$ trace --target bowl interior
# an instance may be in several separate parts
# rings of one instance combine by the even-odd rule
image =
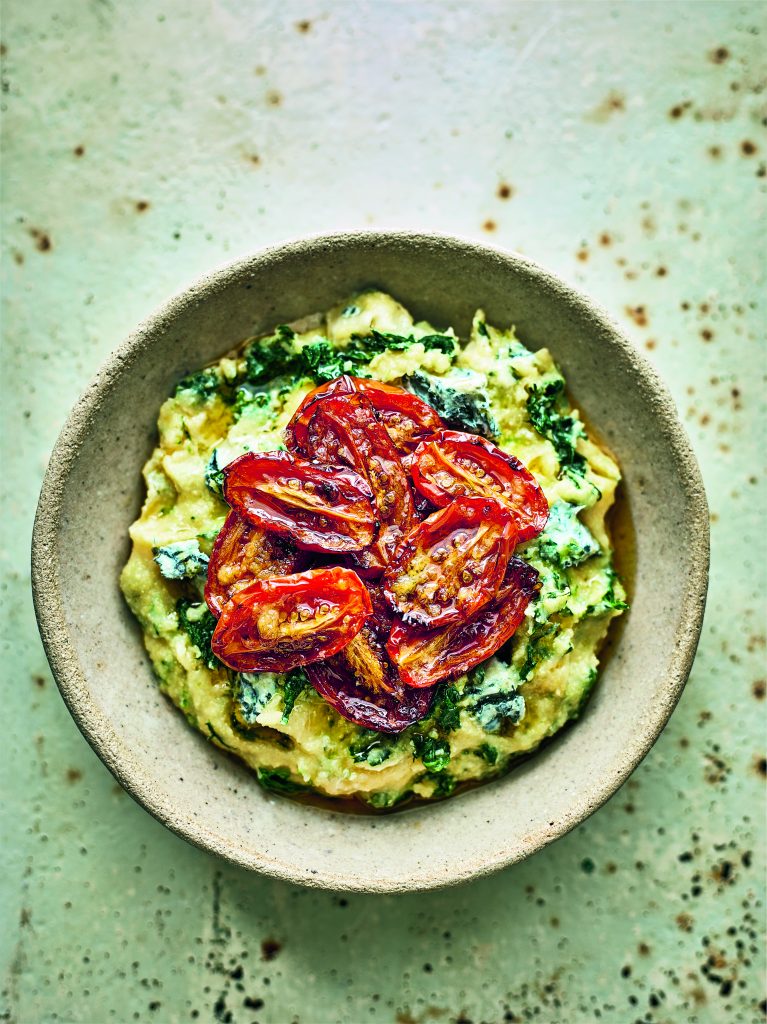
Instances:
[[[677,701],[697,645],[706,584],[708,524],[700,477],[669,397],[641,357],[594,306],[526,260],[456,240],[404,235],[351,235],[295,243],[237,263],[211,276],[167,305],[116,352],[77,405],[52,455],[36,524],[33,564],[36,603],[43,639],[65,699],[88,739],[118,778],[152,813],[187,838],[246,866],[297,881],[342,888],[396,891],[450,883],[518,860],[574,826],[612,794],[650,747]],[[466,335],[475,307],[482,306],[493,324],[515,323],[521,339],[531,347],[549,346],[566,375],[572,395],[620,461],[636,534],[633,606],[582,720],[502,780],[447,801],[377,818],[337,813],[265,794],[249,773],[198,736],[157,690],[138,629],[119,592],[118,575],[128,555],[127,529],[144,500],[140,469],[155,443],[157,411],[179,376],[216,358],[249,334],[328,306],[352,289],[374,283],[398,297],[415,314]]]

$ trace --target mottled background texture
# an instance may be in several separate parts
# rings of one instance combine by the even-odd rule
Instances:
[[[757,408],[764,395],[767,4],[759,3],[559,3],[224,0],[6,0],[2,20],[4,221],[3,399],[3,667],[0,1019],[21,1022],[155,1022],[463,1024],[534,1021],[545,1024],[758,1022],[764,1019],[765,654],[764,433]],[[668,382],[701,462],[711,505],[713,564],[704,635],[688,688],[666,731],[631,781],[586,824],[526,863],[462,888],[401,898],[348,897],[275,883],[218,862],[169,833],[127,797],[86,745],[57,695],[36,631],[29,589],[28,553],[34,506],[49,451],[71,405],[106,354],[168,294],[230,257],[303,233],[370,226],[444,230],[520,249],[595,297],[615,315]]]

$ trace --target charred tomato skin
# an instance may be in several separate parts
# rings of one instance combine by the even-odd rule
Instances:
[[[383,578],[384,593],[392,608],[402,616],[405,624],[433,628],[465,620],[494,598],[504,576],[516,539],[516,533],[511,516],[505,507],[492,498],[467,496],[455,500],[414,527],[401,542],[394,554]]]
[[[341,553],[360,550],[373,542],[376,526],[370,487],[364,479],[351,469],[319,466],[287,452],[246,452],[224,468],[224,497],[241,517],[264,529],[290,537],[298,547],[311,551]]]
[[[257,581],[236,592],[222,610],[211,641],[212,650],[224,664],[238,672],[272,671],[283,672],[336,654],[356,636],[373,610],[366,587],[355,573],[343,567],[334,567]]]
[[[495,654],[510,638],[522,622],[527,606],[540,587],[537,570],[518,558],[512,556],[500,591],[502,597],[489,603],[467,621],[452,624],[437,630],[426,630],[400,623],[394,625],[387,643],[387,652],[398,669],[401,680],[409,687],[430,687],[443,680],[460,676]]]
[[[276,575],[287,575],[300,571],[305,567],[307,556],[296,548],[290,540],[257,527],[240,517],[237,512],[231,510],[214,543],[209,562],[204,595],[206,603],[214,616],[219,617],[224,606],[236,591],[259,579],[268,579]]]
[[[416,490],[434,504],[443,507],[458,496],[469,493],[491,497],[506,505],[514,517],[520,543],[536,536],[543,530],[548,519],[549,507],[545,496],[536,479],[520,461],[483,437],[458,431],[442,430],[420,444],[414,455],[411,467],[412,478]]]
[[[434,700],[435,687],[414,688],[403,685],[382,644],[366,625],[350,644],[335,656],[307,665],[306,674],[317,693],[343,717],[358,726],[384,733],[397,734],[427,715]],[[361,664],[368,658],[380,659],[381,669],[385,682],[385,686],[372,686],[370,675],[362,680],[353,647],[365,645],[367,652]]]

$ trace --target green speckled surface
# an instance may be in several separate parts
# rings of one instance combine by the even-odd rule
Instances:
[[[764,531],[764,430],[756,423],[765,370],[765,203],[767,148],[767,5],[759,3],[249,3],[239,0],[56,4],[49,0],[7,0],[3,20],[4,310],[3,314],[4,642],[0,968],[0,1019],[22,1022],[201,1021],[322,1024],[537,1021],[547,1024],[763,1021],[765,708]],[[127,798],[85,744],[59,698],[37,637],[29,591],[28,548],[35,502],[47,456],[66,413],[101,359],[164,297],[221,260],[303,232],[367,226],[439,229],[519,248],[593,295],[621,320],[670,385],[701,461],[712,511],[712,580],[704,637],[687,691],[660,741],[626,787],[588,822],[531,861],[456,890],[396,898],[346,896],[298,889],[243,873],[183,844]]]

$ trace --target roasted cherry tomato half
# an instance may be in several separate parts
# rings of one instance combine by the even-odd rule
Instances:
[[[254,526],[232,511],[227,518],[215,541],[209,561],[205,593],[205,600],[211,612],[217,617],[234,592],[257,580],[294,573],[304,568],[307,556],[301,552],[286,538]]]
[[[503,596],[486,605],[469,620],[452,624],[444,628],[427,631],[402,623],[394,624],[387,646],[387,651],[398,669],[400,677],[410,687],[429,687],[444,679],[460,676],[491,656],[512,636],[522,621],[528,604],[540,587],[537,570],[514,556],[510,561],[500,592]]]
[[[314,405],[319,399],[332,394],[348,394],[357,390],[354,378],[347,375],[343,375],[315,388],[306,395],[297,409],[284,431],[285,442],[288,450],[295,454],[304,455],[309,454],[308,435],[308,427],[315,409]]]
[[[224,471],[224,497],[242,517],[260,527],[291,537],[298,546],[307,550],[340,553],[359,550],[372,544],[376,530],[376,519],[372,503],[372,493],[366,481],[352,470],[315,465],[289,453],[279,451],[268,453],[248,452],[227,465]]]
[[[355,573],[346,568],[335,567],[257,581],[234,593],[231,600],[224,606],[212,637],[212,650],[223,663],[239,672],[269,671],[282,672],[334,655],[355,637],[373,609],[366,587]]]
[[[381,639],[367,624],[342,651],[330,658],[307,666],[307,674],[316,691],[343,717],[361,727],[385,733],[398,733],[425,716],[430,710],[434,695],[434,688],[414,688],[404,686],[390,661]]]
[[[285,431],[287,447],[292,451],[305,453],[308,449],[308,431],[316,402],[323,397],[334,394],[362,393],[369,399],[379,420],[384,426],[398,452],[407,461],[412,456],[420,442],[443,427],[441,419],[433,408],[413,394],[401,388],[376,381],[344,375],[316,388],[307,395],[297,410]]]
[[[400,613],[407,624],[431,628],[467,619],[496,596],[517,538],[509,511],[495,499],[480,497],[457,498],[416,526],[401,542],[392,557],[383,579],[385,595],[394,609]]]
[[[440,508],[461,495],[476,494],[494,498],[508,507],[514,518],[520,543],[540,533],[546,525],[549,508],[544,494],[534,477],[519,460],[503,451],[491,442],[479,436],[451,430],[443,430],[421,443],[416,451],[411,467],[413,482],[418,491]]]
[[[325,396],[313,406],[315,410],[309,425],[308,444],[311,454],[321,462],[333,464],[340,461],[348,465],[367,480],[373,494],[373,501],[380,527],[377,541],[366,550],[354,556],[354,563],[364,574],[379,575],[388,563],[390,554],[410,525],[414,516],[413,500],[407,476],[397,451],[383,426],[376,418],[371,403],[362,393]]]

